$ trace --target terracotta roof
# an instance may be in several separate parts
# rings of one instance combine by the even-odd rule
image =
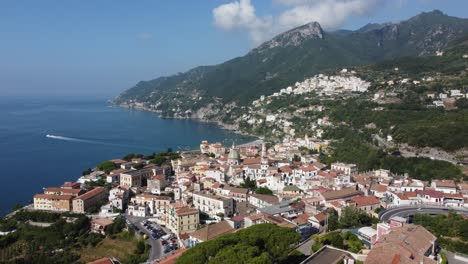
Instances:
[[[288,166],[283,166],[279,168],[282,172],[292,173],[292,169]]]
[[[382,263],[392,263],[399,258],[399,263],[437,263],[434,261],[424,256],[427,251],[431,248],[436,239],[437,238],[423,227],[418,225],[408,225],[391,229],[390,233],[382,237],[374,246],[368,255],[365,263],[373,264]]]
[[[44,194],[37,194],[33,197],[35,198],[48,199],[65,200],[69,200],[73,199],[73,196],[71,195],[62,195]]]
[[[81,184],[77,182],[66,182],[60,187],[67,188],[79,188]]]
[[[182,216],[180,215],[184,215],[197,214],[198,213],[198,209],[192,208],[190,208],[187,206],[183,207],[181,207],[177,209],[176,210],[177,215]]]
[[[76,199],[86,200],[94,197],[95,196],[100,194],[106,190],[102,187],[97,187],[75,198]]]
[[[211,224],[190,234],[190,236],[202,241],[206,241],[211,240],[221,235],[228,233],[235,231],[234,230],[229,223],[225,220],[215,224]]]
[[[299,215],[294,219],[292,221],[298,225],[308,224],[308,220],[310,216],[309,214],[304,214],[306,213]]]
[[[106,257],[107,258],[103,258],[95,261],[89,262],[87,263],[90,264],[114,264],[114,263],[111,259]]]
[[[347,188],[345,189],[333,191],[324,192],[321,194],[324,198],[326,200],[332,200],[341,199],[350,198],[354,196],[357,196],[362,194],[363,193],[352,188]]]
[[[247,158],[243,160],[242,164],[245,165],[260,164],[261,160],[261,158]]]
[[[270,204],[275,204],[279,203],[279,199],[278,197],[273,195],[257,194],[251,194],[250,196],[266,202]]]
[[[445,194],[439,191],[428,189],[424,189],[426,190],[416,190],[416,194],[419,195],[427,195],[434,198],[442,198],[444,195]]]
[[[319,169],[314,166],[310,165],[308,166],[299,168],[300,170],[308,172],[309,171],[318,171]]]
[[[44,192],[56,192],[68,194],[78,194],[83,191],[80,189],[65,188],[49,187],[50,188],[46,188]]]
[[[369,196],[357,197],[352,198],[351,201],[355,203],[356,203],[357,207],[367,206],[371,205],[380,204],[380,200],[374,196],[370,195]]]
[[[244,221],[244,216],[240,215],[237,215],[231,218],[231,220],[235,222],[239,222]]]
[[[370,189],[374,191],[381,192],[386,192],[388,187],[384,185],[378,184],[372,184]]]
[[[451,188],[456,188],[456,185],[454,181],[452,180],[436,180],[432,181],[436,184],[436,187]]]
[[[318,213],[320,214],[317,214],[313,216],[316,220],[320,222],[324,222],[326,218],[326,215],[322,213]]]
[[[461,193],[457,193],[453,194],[444,193],[444,198],[459,198],[463,199],[464,197]]]

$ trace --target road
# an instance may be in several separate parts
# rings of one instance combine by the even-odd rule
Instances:
[[[162,250],[162,245],[160,240],[158,239],[156,240],[152,238],[151,233],[151,232],[142,225],[142,222],[147,219],[152,217],[143,218],[145,217],[136,217],[128,215],[126,215],[126,219],[130,221],[133,224],[138,227],[139,230],[142,231],[148,236],[147,243],[151,245],[151,250],[149,256],[148,263],[157,259],[161,259],[163,255]]]
[[[454,210],[458,212],[467,216],[468,216],[468,211],[460,209],[455,208],[439,207],[441,208],[433,207],[424,207],[412,206],[410,207],[397,207],[388,209],[379,214],[379,219],[383,221],[387,221],[391,218],[395,216],[399,216],[405,218],[411,215],[418,214],[441,214],[446,213],[450,210]]]
[[[309,240],[305,242],[295,249],[301,252],[305,255],[307,256],[311,255],[311,250],[313,243],[314,245],[314,241],[313,239],[309,239]]]

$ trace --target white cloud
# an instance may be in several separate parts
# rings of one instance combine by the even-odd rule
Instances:
[[[272,17],[258,17],[255,13],[255,9],[250,0],[240,0],[237,1],[221,5],[217,7],[213,10],[214,24],[218,27],[228,31],[237,29],[248,30],[249,33],[254,43],[258,43],[264,40],[269,34],[272,29]]]
[[[323,28],[327,30],[333,30],[341,27],[351,16],[362,16],[370,13],[386,0],[272,0],[273,2],[284,6],[284,10],[278,15],[274,17],[272,16],[260,17],[256,15],[255,8],[250,0],[240,0],[218,6],[213,10],[214,24],[218,27],[224,30],[247,30],[254,44],[258,44],[281,32],[307,23],[316,21],[320,23]]]
[[[295,6],[281,14],[278,19],[281,26],[286,27],[293,27],[308,23],[308,22],[315,21],[319,22],[324,29],[337,29],[344,24],[349,17],[354,16],[361,16],[367,14],[376,8],[379,0],[329,0],[313,1],[302,0],[300,4]],[[295,2],[299,2],[299,0],[283,0],[281,1]]]

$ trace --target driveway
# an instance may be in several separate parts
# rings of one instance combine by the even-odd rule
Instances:
[[[310,238],[310,239],[302,244],[298,247],[296,249],[304,254],[304,255],[309,256],[311,255],[311,250],[313,243],[314,245],[314,240]]]
[[[160,239],[154,240],[151,235],[151,231],[150,231],[143,226],[142,222],[147,219],[150,218],[155,218],[153,217],[138,217],[127,215],[126,214],[126,219],[130,221],[133,224],[138,227],[139,230],[145,233],[148,237],[147,241],[145,242],[151,245],[151,250],[149,256],[148,263],[157,259],[161,259],[163,255],[162,250],[162,245]]]

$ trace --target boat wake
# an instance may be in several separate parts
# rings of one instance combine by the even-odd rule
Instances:
[[[150,148],[138,146],[125,145],[121,144],[117,144],[100,141],[90,140],[63,136],[47,134],[46,137],[47,138],[65,141],[75,142],[91,144],[100,145],[117,147],[130,148],[141,148],[150,149]]]

